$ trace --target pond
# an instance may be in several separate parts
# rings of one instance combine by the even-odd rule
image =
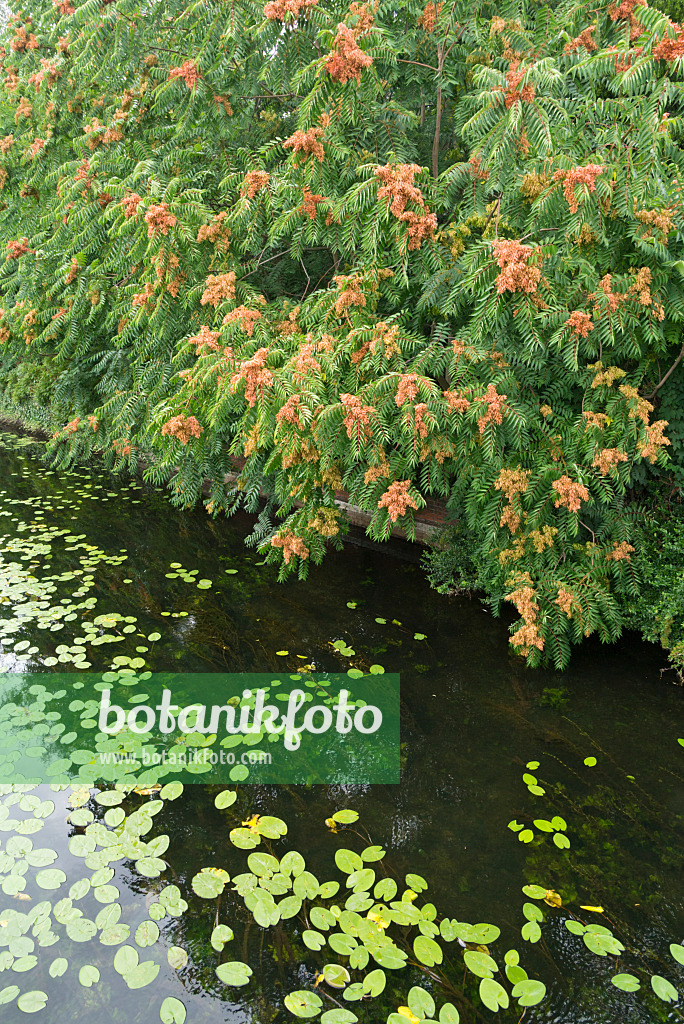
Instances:
[[[34,674],[107,671],[115,657],[140,661],[153,672],[341,672],[378,666],[401,674],[402,780],[399,785],[351,786],[238,785],[235,803],[216,798],[220,788],[196,784],[160,800],[157,790],[100,800],[96,789],[0,785],[0,1019],[12,1024],[39,1010],[53,1024],[88,1020],[147,1024],[160,1019],[197,1022],[278,1024],[297,1019],[284,1002],[291,991],[317,992],[328,1022],[437,1019],[472,1024],[494,1016],[480,998],[490,956],[504,969],[504,952],[515,949],[526,973],[546,986],[544,999],[528,1008],[515,998],[515,954],[498,978],[512,997],[501,1019],[573,1024],[683,1019],[671,985],[684,996],[684,884],[683,867],[684,761],[681,690],[665,672],[663,655],[629,635],[615,648],[588,641],[565,672],[531,671],[510,650],[506,623],[492,618],[476,598],[439,596],[430,590],[409,546],[388,554],[350,543],[311,571],[308,581],[280,584],[259,553],[244,546],[248,520],[211,520],[202,510],[176,511],[158,488],[86,467],[66,474],[45,468],[39,441],[0,434],[0,664],[4,673],[23,674],[27,706]],[[277,856],[299,850],[316,879],[341,882],[341,892],[324,903],[343,907],[353,887],[363,914],[366,882],[348,887],[336,851],[381,846],[387,854],[364,865],[397,883],[405,903],[427,909],[418,928],[395,922],[388,930],[410,952],[405,966],[361,986],[378,962],[330,943],[336,915],[312,915],[305,900],[302,911],[265,928],[219,870],[205,892],[196,877],[204,867],[245,874],[250,851],[233,846],[230,832],[270,816],[287,823],[287,834],[259,845]],[[141,847],[166,834],[152,852],[164,864],[146,873],[131,855],[108,861],[103,854],[125,813],[137,821]],[[419,934],[439,941],[443,963],[413,954]],[[625,973],[639,980],[639,991],[623,991],[610,980]],[[343,993],[346,977],[322,969],[341,964],[361,987]],[[330,817],[344,808],[358,812],[358,821],[336,824]],[[0,784],[12,773],[0,747]],[[251,977],[234,967],[216,974],[219,964],[247,964]],[[98,630],[83,623],[111,615]],[[389,904],[392,885],[377,892]]]

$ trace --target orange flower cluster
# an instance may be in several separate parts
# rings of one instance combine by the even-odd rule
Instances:
[[[267,19],[285,21],[288,15],[292,15],[292,19],[297,19],[300,15],[302,11],[306,11],[317,4],[317,0],[270,0],[264,7],[263,11],[264,15]]]
[[[424,440],[428,434],[428,425],[425,421],[425,417],[427,413],[428,408],[426,403],[418,403],[414,408],[414,434],[419,436]]]
[[[488,407],[485,412],[478,419],[479,430],[482,435],[488,425],[502,424],[505,405],[506,395],[497,393],[496,384],[489,384],[486,393],[482,396],[476,398],[476,402],[484,404]]]
[[[144,286],[143,291],[133,295],[132,304],[135,307],[153,305],[154,297],[154,286],[151,282],[147,282]]]
[[[594,427],[602,429],[608,424],[608,418],[606,414],[589,411],[584,411],[582,415],[586,420],[585,431],[590,427]]]
[[[63,428],[63,432],[72,433],[76,433],[80,422],[80,417],[76,417],[76,418],[66,424]]]
[[[10,92],[15,92],[21,82],[15,68],[10,67],[5,70],[7,70],[7,76],[4,82],[5,88]]]
[[[5,155],[10,149],[14,143],[14,136],[10,134],[0,139],[0,152]]]
[[[621,385],[618,390],[625,398],[629,402],[635,402],[636,404],[630,408],[628,415],[630,419],[640,419],[646,427],[648,426],[650,415],[654,408],[652,404],[640,396],[636,388],[628,385]]]
[[[152,238],[156,236],[158,231],[165,236],[169,233],[168,232],[177,222],[176,218],[168,209],[167,203],[163,202],[160,204],[150,206],[144,218],[148,226],[148,238]]]
[[[142,200],[142,197],[136,193],[129,193],[122,201],[121,205],[123,206],[125,218],[129,219],[136,215],[138,206]]]
[[[573,311],[564,324],[569,327],[575,335],[586,338],[590,332],[594,330],[594,326],[593,321],[590,315],[582,311]]]
[[[446,390],[447,391],[443,391],[443,395],[449,407],[449,412],[465,412],[470,407],[471,403],[469,400],[458,392]]]
[[[592,33],[596,29],[597,25],[592,25],[582,31],[579,35],[568,42],[564,48],[564,54],[570,54],[575,53],[578,49],[582,47],[589,53],[594,51],[598,48],[597,44],[592,37]]]
[[[44,149],[46,143],[45,139],[36,138],[30,147],[29,151],[33,159]]]
[[[170,69],[168,76],[169,80],[180,78],[184,80],[188,89],[192,89],[201,76],[196,62],[192,60],[186,60],[179,66]]]
[[[349,394],[341,394],[340,400],[344,410],[343,422],[350,440],[355,433],[357,441],[368,439],[371,435],[370,422],[370,417],[375,414],[374,406],[364,405],[359,397]]]
[[[652,53],[654,59],[671,61],[681,58],[684,54],[684,26],[678,27],[676,38],[665,37],[653,48]]]
[[[38,92],[43,81],[47,76],[48,82],[48,89],[54,85],[61,74],[49,60],[41,58],[41,70],[32,74],[28,80],[29,84],[33,84],[36,92]]]
[[[283,560],[287,565],[293,556],[298,556],[305,560],[309,554],[309,550],[303,539],[291,532],[285,534],[272,537],[271,542],[271,546],[276,547],[281,547],[283,552]]]
[[[209,275],[206,281],[206,286],[201,298],[201,305],[211,304],[215,309],[224,301],[235,301],[236,275],[234,271],[230,271],[220,275]]]
[[[97,432],[99,428],[99,420],[95,415],[91,414],[87,416],[87,420],[89,425],[93,431],[93,432]]]
[[[201,350],[205,348],[211,351],[219,351],[218,339],[221,332],[211,330],[207,325],[202,325],[198,334],[193,336],[188,339],[190,343],[196,346],[198,356]]]
[[[166,421],[161,430],[162,435],[174,437],[180,441],[183,445],[187,445],[191,438],[199,438],[203,430],[196,417],[180,414]]]
[[[67,275],[65,279],[65,284],[70,284],[77,278],[81,268],[76,258],[74,258],[71,263]]]
[[[382,320],[375,325],[370,346],[370,351],[374,354],[382,345],[384,357],[388,359],[395,355],[401,355],[401,350],[397,340],[399,332],[399,327],[397,324],[389,325]]]
[[[88,160],[83,160],[80,164],[74,179],[75,182],[84,181],[85,188],[89,188],[93,179],[90,173],[90,166]]]
[[[124,457],[130,454],[132,450],[131,443],[125,438],[123,439],[116,439],[112,441],[112,447],[120,457]]]
[[[226,96],[218,94],[213,94],[213,100],[218,110],[219,106],[223,106],[225,113],[229,116],[233,116],[233,109],[229,100]]]
[[[479,156],[476,155],[471,158],[469,162],[470,172],[474,180],[484,182],[488,180],[490,173],[488,169],[481,164]]]
[[[502,469],[495,483],[495,489],[503,491],[508,501],[502,511],[499,525],[508,527],[512,535],[516,532],[521,522],[519,502],[515,502],[517,495],[525,493],[532,472],[518,468]]]
[[[436,215],[427,211],[421,190],[414,183],[415,175],[424,169],[416,164],[400,164],[376,167],[375,175],[383,184],[378,190],[377,196],[378,200],[386,199],[392,214],[408,226],[409,250],[419,249],[423,240],[432,237],[437,226]],[[406,210],[406,205],[411,200],[423,209],[420,213]]]
[[[103,144],[108,145],[122,140],[124,136],[122,131],[116,126],[106,128],[101,140]]]
[[[53,0],[53,5],[58,9],[60,13],[66,16],[69,16],[75,13],[75,9],[71,3],[67,0]]]
[[[304,425],[300,417],[301,408],[301,399],[299,394],[293,394],[286,401],[276,414],[276,419],[279,423],[284,422],[302,431]]]
[[[373,59],[370,55],[363,52],[357,44],[354,31],[340,22],[337,29],[337,35],[334,41],[334,50],[328,57],[325,64],[325,69],[334,81],[345,84],[352,78],[360,85],[361,73],[373,63]]]
[[[496,279],[497,293],[501,294],[506,291],[514,292],[535,293],[541,278],[541,272],[540,268],[529,263],[535,251],[531,246],[524,245],[518,240],[500,240],[493,243],[493,253],[500,270]]]
[[[614,542],[612,551],[606,555],[606,561],[620,561],[622,560],[631,561],[631,553],[633,553],[635,549],[633,546],[624,541],[622,542]]]
[[[366,303],[366,298],[361,290],[362,277],[355,275],[338,275],[332,278],[340,293],[333,307],[338,317],[345,315],[347,310],[352,306],[365,307]]]
[[[258,399],[263,397],[264,389],[271,387],[273,382],[273,374],[266,367],[266,361],[268,354],[268,348],[262,347],[249,359],[242,362],[237,371],[231,378],[231,388],[234,392],[241,381],[245,382],[245,397],[250,407],[254,407]]]
[[[653,301],[650,289],[652,281],[652,274],[649,267],[642,267],[636,272],[634,281],[628,290],[626,297],[636,298],[641,306],[648,307],[652,305]],[[664,319],[664,310],[662,305],[657,304],[653,307],[656,319],[660,320]]]
[[[309,216],[312,221],[315,220],[317,205],[327,198],[323,195],[311,193],[307,186],[304,186],[303,193],[303,201],[299,208],[302,213]]]
[[[646,0],[621,0],[620,5],[612,4],[608,7],[608,13],[612,21],[623,20],[628,20],[630,25],[630,41],[634,41],[640,35],[643,30],[641,23],[637,20],[633,13],[635,8],[641,6],[648,6]]]
[[[660,232],[663,242],[666,243],[667,237],[674,227],[674,219],[677,207],[671,206],[666,208],[647,210],[635,211],[635,218],[641,223],[647,226],[641,237],[646,240],[654,237],[654,231]],[[684,45],[682,52],[684,55]]]
[[[20,25],[16,27],[14,36],[10,42],[10,49],[15,52],[24,52],[27,50],[34,50],[38,48],[39,44],[36,36],[32,33],[29,34],[24,27]]]
[[[417,20],[417,25],[422,28],[427,32],[433,32],[440,14],[443,7],[443,3],[438,3],[433,0],[429,0],[424,10]]]
[[[33,112],[33,107],[26,97],[22,97],[19,102],[15,115],[15,124],[18,124],[19,120],[23,118],[27,119],[31,117]]]
[[[280,335],[286,337],[302,332],[297,322],[297,318],[301,310],[301,306],[295,306],[290,312],[284,320],[280,322],[277,326]]]
[[[250,201],[260,191],[267,186],[270,179],[269,173],[262,170],[251,170],[246,175],[241,186],[241,195]]]
[[[402,375],[399,379],[395,401],[397,406],[400,407],[408,402],[414,401],[418,394],[418,375],[414,373]]]
[[[569,590],[559,586],[558,595],[555,602],[568,617],[571,618],[573,606],[576,600],[574,594]]]
[[[647,427],[647,431],[648,441],[641,450],[641,456],[648,459],[653,465],[656,461],[660,448],[671,444],[670,440],[663,436],[663,431],[668,425],[668,421],[660,420]]]
[[[88,147],[91,151],[95,149],[101,144],[105,130],[105,126],[94,116],[92,122],[84,124],[83,131],[88,137]]]
[[[386,508],[391,521],[395,522],[406,514],[409,508],[416,510],[420,507],[418,500],[409,493],[411,485],[410,480],[392,482],[378,502],[378,509]]]
[[[295,154],[302,153],[305,159],[313,154],[321,163],[324,159],[324,149],[320,140],[323,135],[323,129],[320,127],[314,127],[305,132],[298,130],[283,143],[284,148],[292,148]]]
[[[508,583],[516,588],[506,596],[505,600],[514,604],[524,623],[511,637],[509,642],[514,646],[520,648],[523,655],[528,656],[533,647],[541,651],[544,649],[544,639],[539,635],[536,623],[538,616],[538,608],[536,600],[536,592],[529,573],[521,573],[513,576]]]
[[[359,38],[367,34],[374,27],[374,15],[373,10],[369,8],[366,3],[352,2],[350,5],[348,16],[354,19],[353,31],[355,38]]]
[[[535,89],[534,85],[528,84],[519,89],[520,84],[525,76],[526,72],[525,68],[519,69],[519,61],[515,60],[511,64],[510,68],[506,75],[506,83],[507,87],[504,92],[506,110],[511,108],[515,102],[524,102],[529,103],[534,99],[535,93]]]
[[[512,503],[516,495],[525,493],[529,484],[529,480],[531,475],[531,471],[518,468],[503,468],[500,472],[495,484],[495,489],[503,491],[508,501]]]
[[[574,481],[567,475],[563,475],[558,480],[554,481],[552,485],[558,496],[554,503],[555,508],[563,506],[572,512],[578,512],[582,501],[588,501],[590,496],[587,488],[579,483]]]
[[[627,461],[628,457],[624,452],[616,448],[610,449],[603,449],[596,455],[592,463],[593,466],[599,469],[600,473],[604,476],[608,475],[611,469],[621,463]]]
[[[375,176],[384,184],[378,189],[377,196],[378,200],[387,199],[391,213],[399,219],[406,208],[408,202],[412,201],[421,207],[425,207],[425,202],[421,190],[414,183],[415,176],[423,170],[422,166],[415,164],[392,165],[378,166],[375,171]]]
[[[9,241],[7,244],[8,254],[8,259],[18,259],[29,251],[28,240],[25,236],[23,239]]]
[[[216,244],[217,248],[225,250],[227,247],[231,232],[227,225],[224,222],[228,215],[226,211],[222,211],[207,225],[201,225],[198,230],[197,239],[198,242],[209,241]]]
[[[560,169],[554,172],[553,178],[554,182],[562,181],[564,195],[568,203],[571,214],[578,211],[578,205],[575,193],[576,186],[582,184],[587,186],[589,192],[596,192],[595,180],[602,173],[604,168],[597,164],[589,164],[583,167],[578,166],[569,170],[565,169]]]
[[[385,452],[381,450],[379,457],[380,460],[378,464],[370,465],[364,475],[364,481],[366,484],[373,483],[380,479],[386,478],[390,476],[390,465],[386,458]]]
[[[405,211],[399,219],[408,224],[408,250],[419,250],[423,241],[432,238],[437,227],[437,218],[435,214],[426,212],[419,214],[413,211]]]
[[[314,347],[313,343],[308,343],[301,346],[296,356],[294,375],[295,379],[301,380],[310,373],[318,373],[322,370],[319,362],[313,357]]]
[[[223,319],[224,326],[230,323],[237,322],[249,337],[253,336],[256,322],[263,316],[260,311],[241,305],[230,311]]]

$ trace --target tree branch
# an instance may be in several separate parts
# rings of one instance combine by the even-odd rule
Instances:
[[[674,371],[684,357],[684,344],[679,354],[670,368],[660,381],[652,392],[647,396],[647,400],[652,400]]]

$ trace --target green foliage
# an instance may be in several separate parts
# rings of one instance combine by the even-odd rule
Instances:
[[[663,472],[682,428],[674,416],[672,440],[653,404],[676,405],[675,374],[663,381],[679,350],[684,306],[678,181],[682,181],[680,52],[684,44],[664,14],[644,6],[635,15],[605,4],[589,17],[582,6],[505,3],[501,9],[459,1],[366,7],[335,2],[157,5],[121,0],[101,6],[37,1],[29,17],[17,11],[7,27],[0,106],[3,265],[0,269],[0,385],[7,408],[47,408],[59,424],[51,447],[56,464],[67,465],[98,450],[115,470],[145,458],[150,481],[170,481],[172,499],[183,507],[197,502],[209,478],[208,513],[262,510],[251,539],[287,574],[319,561],[346,526],[334,499],[341,489],[372,515],[368,533],[385,540],[397,522],[413,537],[415,515],[430,495],[445,500],[468,539],[473,570],[454,554],[459,587],[478,581],[496,612],[507,602],[519,612],[510,643],[531,662],[567,663],[572,644],[593,633],[613,641],[624,625],[623,603],[639,593],[629,489]],[[433,563],[440,587],[449,573],[446,554]]]

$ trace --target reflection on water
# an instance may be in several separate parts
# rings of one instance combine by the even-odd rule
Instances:
[[[684,939],[681,830],[684,801],[681,690],[662,681],[660,653],[628,636],[618,648],[587,642],[564,673],[527,670],[510,652],[506,624],[492,619],[475,599],[441,597],[430,591],[415,563],[349,545],[312,570],[308,582],[279,584],[258,553],[243,548],[247,521],[213,521],[200,511],[178,513],[156,489],[84,470],[68,475],[47,471],[32,451],[13,442],[1,454],[0,620],[13,625],[2,634],[2,671],[39,672],[109,667],[114,657],[141,657],[152,671],[342,671],[379,665],[402,676],[403,780],[399,787],[241,787],[236,806],[219,812],[205,786],[192,787],[155,817],[155,830],[169,834],[168,871],[156,880],[138,875],[131,862],[114,865],[122,918],[134,931],[165,884],[177,883],[190,905],[187,914],[160,921],[161,941],[139,954],[162,965],[155,984],[132,993],[111,966],[114,950],[97,943],[62,942],[39,950],[29,986],[50,991],[49,1024],[81,1020],[151,1024],[165,995],[176,995],[188,1006],[188,1021],[275,1022],[295,1019],[281,1006],[285,992],[308,985],[324,960],[304,947],[295,928],[259,929],[229,886],[220,900],[220,919],[236,931],[229,957],[250,963],[255,974],[246,988],[227,988],[215,977],[217,954],[209,944],[216,906],[193,896],[189,881],[203,866],[225,867],[233,876],[244,870],[245,854],[229,844],[228,831],[253,814],[277,814],[290,826],[276,853],[298,848],[321,879],[339,877],[332,858],[340,840],[323,823],[339,807],[354,807],[373,842],[388,848],[387,865],[399,878],[409,871],[424,875],[440,916],[496,923],[503,931],[494,953],[516,947],[528,969],[546,982],[549,996],[524,1019],[571,1024],[650,1021],[678,1013],[648,993],[624,994],[608,983],[615,971],[643,966],[672,980],[684,996],[684,974],[668,955],[668,945]],[[546,906],[542,941],[532,946],[521,939],[523,885],[532,881],[560,892],[568,904],[603,907],[607,914],[584,918],[609,924],[629,947],[620,962],[591,954]],[[68,852],[67,794],[40,789],[57,805],[33,845],[54,848],[69,879],[84,874],[83,861]],[[507,824],[557,815],[567,820],[570,849],[559,851],[545,834],[527,846]],[[379,1004],[351,1006],[361,1020],[380,1021],[405,1000],[419,973],[392,981]],[[22,912],[47,896],[28,881],[26,902],[0,895],[0,906]],[[90,989],[77,984],[77,972],[85,962],[100,966],[102,979]],[[521,778],[532,760],[546,793],[534,798]],[[191,959],[177,971],[166,962],[166,947],[182,945]],[[71,962],[62,978],[47,978],[47,968],[58,955]],[[27,984],[11,967],[0,973],[0,1002],[4,986]],[[83,620],[99,615],[118,617],[84,636]],[[462,1004],[462,1021],[474,1024],[490,1012]],[[102,910],[90,892],[78,905],[87,917]],[[10,1024],[26,1018],[10,1001],[0,1011]],[[460,984],[459,950],[449,952]],[[93,644],[102,635],[121,639]],[[105,810],[90,802],[97,818]]]

